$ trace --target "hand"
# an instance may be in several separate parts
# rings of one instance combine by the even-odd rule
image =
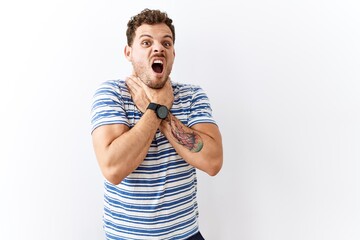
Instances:
[[[143,113],[147,110],[146,109],[150,102],[150,100],[142,87],[141,83],[142,83],[140,79],[137,77],[133,75],[129,77],[125,81],[133,100],[137,108]]]
[[[133,75],[126,79],[126,83],[130,92],[132,97],[135,104],[141,112],[145,112],[146,109],[150,102],[153,102],[158,104],[165,105],[169,109],[171,109],[173,103],[174,97],[172,88],[170,80],[166,81],[165,85],[160,89],[154,89],[150,88],[145,84],[141,80],[141,79]]]
[[[174,98],[173,90],[170,79],[166,81],[164,85],[161,89],[156,89],[150,88],[142,82],[141,81],[144,90],[146,94],[152,102],[165,106],[170,110],[173,104]]]

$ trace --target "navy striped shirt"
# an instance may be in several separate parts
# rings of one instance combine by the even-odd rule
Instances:
[[[185,239],[198,232],[198,210],[196,198],[197,185],[196,170],[178,155],[164,135],[158,130],[155,135],[146,157],[136,170],[129,175],[118,185],[113,185],[105,179],[104,184],[104,228],[107,239]],[[94,96],[91,114],[92,131],[99,126],[110,124],[123,124],[131,128],[138,122],[142,115],[135,105],[123,80],[105,81],[97,90]],[[172,82],[174,97],[174,102],[170,112],[184,124],[189,127],[199,123],[215,123],[208,98],[203,90],[197,86]]]

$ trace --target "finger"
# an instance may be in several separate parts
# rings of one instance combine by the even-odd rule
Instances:
[[[130,94],[132,98],[134,97],[134,93],[130,88],[128,89]]]
[[[172,84],[169,79],[165,84],[165,86],[163,86],[172,91]]]
[[[130,76],[126,78],[129,80],[130,80],[135,84],[139,85],[139,82],[137,77],[133,75]]]
[[[128,90],[132,97],[134,97],[137,91],[137,90],[130,85],[127,85]]]
[[[138,81],[138,77],[134,75],[131,75],[127,78],[130,79],[131,79],[134,83],[139,84]]]
[[[140,87],[143,89],[149,88],[148,87],[141,78],[134,75],[133,74],[132,78],[139,86]]]
[[[131,82],[135,82],[134,78],[135,80],[135,78],[131,76],[130,76],[126,78],[126,81]]]
[[[130,90],[132,90],[134,93],[139,91],[139,88],[141,88],[134,80],[134,79],[129,77],[129,78],[126,79],[126,84]]]

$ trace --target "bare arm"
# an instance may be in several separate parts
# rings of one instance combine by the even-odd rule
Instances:
[[[221,135],[217,125],[210,123],[199,123],[190,128],[181,123],[175,116],[169,114],[168,118],[161,122],[160,129],[181,157],[193,166],[207,173],[211,176],[215,176],[221,169],[223,161],[223,155]]]
[[[172,107],[173,95],[170,82],[169,81],[163,89],[149,90],[147,95],[143,90],[144,85],[137,77],[131,76],[126,81],[129,90],[136,105],[140,111],[144,112],[140,120],[136,123],[134,127],[130,129],[125,125],[121,124],[104,125],[99,127],[93,131],[92,136],[94,149],[99,165],[104,176],[108,181],[114,184],[119,184],[122,180],[136,169],[143,161],[146,155],[156,132],[160,125],[161,121],[153,110],[146,110],[147,105],[151,101]]]
[[[221,170],[223,159],[223,155],[221,135],[217,125],[210,123],[200,123],[195,125],[190,128],[181,123],[176,117],[169,113],[168,117],[161,122],[159,129],[166,137],[181,157],[190,164],[212,176],[216,175]],[[150,101],[149,100],[150,96],[152,98],[158,94],[155,90],[149,88],[143,84],[136,78],[132,78],[131,82],[133,90],[132,92],[132,96],[138,107],[141,111],[145,111],[146,108]],[[173,99],[173,95],[170,83],[169,81],[162,90],[169,93],[168,98],[171,98],[171,104],[164,104],[170,109]],[[159,103],[156,100],[155,103]]]
[[[146,111],[137,124],[130,130],[126,125],[120,124],[105,125],[99,127],[93,131],[92,136],[94,150],[101,170],[105,178],[110,182],[114,184],[118,184],[141,164],[147,153],[153,138],[159,126],[160,122],[156,115],[153,111]]]

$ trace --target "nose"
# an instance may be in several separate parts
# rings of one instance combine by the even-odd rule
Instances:
[[[155,53],[164,52],[165,49],[163,45],[159,42],[155,42],[153,45],[153,50]]]

